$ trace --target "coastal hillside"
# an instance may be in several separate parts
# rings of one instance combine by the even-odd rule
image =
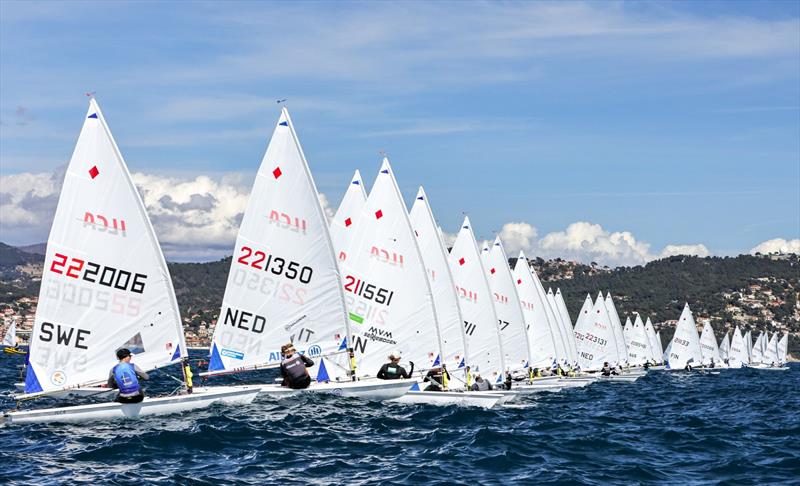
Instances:
[[[537,258],[530,261],[546,288],[561,289],[571,316],[575,319],[587,294],[595,298],[598,291],[610,291],[614,297],[621,319],[636,312],[650,317],[665,341],[671,338],[675,323],[686,301],[690,304],[699,326],[710,320],[719,338],[737,325],[744,330],[779,332],[788,331],[794,336],[790,341],[790,349],[795,350],[800,346],[800,258],[796,255],[741,255],[736,257],[705,257],[675,256],[651,262],[644,266],[611,268],[594,264],[586,265],[561,259],[547,260]],[[210,338],[220,308],[231,257],[217,261],[204,263],[170,263],[169,266],[182,316],[186,324],[188,340],[196,345],[205,345]],[[20,318],[22,330],[28,329],[33,321],[41,276],[43,259],[40,245],[33,245],[35,253],[0,243],[0,312]]]

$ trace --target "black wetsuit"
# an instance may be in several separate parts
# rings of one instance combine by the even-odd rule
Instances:
[[[411,371],[407,372],[402,366],[390,362],[383,365],[380,369],[377,375],[377,378],[386,380],[406,378],[410,378],[413,373],[414,369],[414,362],[411,363]]]
[[[442,391],[442,388],[444,376],[445,374],[449,381],[450,376],[447,370],[443,370],[439,371],[435,370],[431,370],[425,375],[424,381],[431,383],[426,387],[425,391]]]
[[[294,389],[302,389],[307,388],[310,384],[312,380],[305,369],[314,365],[314,361],[303,355],[296,354],[291,357],[286,359],[281,362],[280,369],[283,380],[281,385]]]

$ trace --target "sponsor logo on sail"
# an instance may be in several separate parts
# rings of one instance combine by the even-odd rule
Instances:
[[[61,386],[65,384],[67,379],[66,373],[62,370],[56,370],[51,374],[50,379],[51,383],[56,386]]]
[[[223,356],[230,358],[239,360],[243,360],[244,356],[244,354],[240,352],[234,350],[223,348],[220,353]]]

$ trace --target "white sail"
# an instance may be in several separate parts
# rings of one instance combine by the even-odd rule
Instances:
[[[116,350],[125,346],[136,354],[132,361],[146,371],[176,362],[186,355],[182,326],[169,272],[141,199],[96,101],[92,100],[72,157],[68,166],[48,241],[37,311],[30,341],[30,353],[25,384],[25,393],[45,392],[105,381],[111,368],[117,363]]]
[[[764,339],[763,333],[760,333],[756,339],[755,343],[752,347],[750,361],[751,364],[761,364],[764,360],[763,347],[762,342]]]
[[[655,363],[659,363],[662,361],[662,357],[663,351],[653,326],[650,318],[648,317],[645,323],[645,328],[650,346],[651,352],[651,358]]]
[[[764,359],[763,362],[768,365],[777,366],[779,361],[778,356],[778,333],[774,332],[767,343],[764,355]]]
[[[587,295],[576,319],[573,332],[573,336],[576,341],[577,354],[576,357],[576,365],[580,366],[581,360],[581,347],[577,345],[579,337],[578,332],[579,328],[585,329],[588,324],[584,322],[588,319],[593,319],[593,302],[590,294]]]
[[[569,349],[570,363],[575,363],[577,360],[577,348],[574,336],[574,330],[571,319],[562,294],[558,287],[555,294],[555,300],[558,312],[561,318],[564,329],[564,336],[566,344]]]
[[[494,300],[494,305],[497,316],[506,369],[512,371],[526,369],[530,360],[529,346],[525,324],[520,301],[508,263],[507,257],[499,237],[496,237],[487,257],[486,274]]]
[[[433,297],[442,343],[442,356],[440,360],[451,371],[465,367],[467,353],[463,322],[454,283],[448,263],[448,257],[430,207],[428,197],[420,186],[409,216],[427,272],[427,276]]]
[[[2,344],[4,346],[16,346],[16,321],[11,319],[6,330]]]
[[[751,331],[748,330],[744,336],[744,339],[748,357],[748,360],[752,360],[752,347],[753,345]]]
[[[641,366],[648,362],[652,354],[644,323],[642,321],[640,315],[637,314],[630,333],[629,362],[631,366]]]
[[[707,365],[713,361],[717,366],[720,361],[720,354],[719,349],[713,329],[710,322],[706,322],[700,337],[700,341],[702,357],[702,364]]]
[[[358,376],[375,376],[389,353],[399,349],[405,361],[414,361],[417,370],[429,369],[442,353],[433,298],[426,274],[426,269],[408,216],[408,212],[399,190],[389,161],[385,157],[360,216],[354,222],[354,230],[344,248],[348,258],[340,262],[351,330],[354,336],[353,345],[359,365]]]
[[[345,259],[346,257],[342,250],[346,243],[348,237],[352,232],[353,224],[361,212],[362,207],[365,203],[367,198],[360,172],[356,170],[345,194],[333,218],[330,223],[330,235],[333,246],[338,259]]]
[[[494,308],[492,294],[486,278],[477,244],[468,217],[466,217],[450,252],[448,261],[459,298],[459,302],[464,322],[468,353],[467,361],[475,372],[479,373],[491,382],[502,382],[505,366],[498,326],[498,321]]]
[[[666,364],[668,364],[669,360],[669,358],[672,346],[672,342],[671,339],[669,343],[668,343],[667,347],[662,354],[662,362]],[[660,340],[660,330],[658,334]]]
[[[596,371],[601,369],[606,362],[613,365],[618,359],[616,346],[613,340],[613,329],[603,297],[600,292],[589,315],[578,321],[575,330],[579,364],[583,371]]]
[[[690,364],[695,367],[700,366],[702,359],[702,355],[700,341],[693,316],[687,302],[684,308],[677,324],[674,336],[670,343],[670,349],[668,359],[668,364],[671,369],[681,369]]]
[[[629,356],[630,356],[631,351],[630,347],[631,335],[633,329],[633,325],[630,319],[630,317],[626,317],[626,322],[623,328],[623,332],[626,348],[628,352]]]
[[[723,361],[729,360],[730,344],[730,334],[727,330],[721,342],[719,347],[720,357]]]
[[[330,374],[342,378],[348,373],[344,368],[327,369],[319,357],[338,353],[346,335],[346,315],[339,274],[328,230],[328,222],[319,201],[315,185],[288,112],[283,108],[257,174],[238,233],[219,318],[213,334],[208,372],[218,373],[278,365],[282,358],[279,347],[291,340],[299,352],[314,358],[318,368],[312,370],[311,376]]]
[[[621,322],[611,295],[609,291],[605,300],[606,305],[612,325],[613,335],[614,342],[617,348],[617,353],[619,361],[617,364],[624,365],[630,362],[625,344]]]
[[[530,366],[534,368],[541,368],[550,367],[556,358],[556,349],[554,337],[551,330],[545,310],[546,303],[541,298],[537,290],[533,275],[524,253],[521,251],[512,271],[513,277],[516,283],[530,344],[531,359]]]
[[[568,343],[567,327],[563,321],[563,319],[558,311],[557,304],[555,300],[555,296],[551,288],[548,288],[546,295],[546,300],[550,311],[549,316],[552,320],[552,325],[556,330],[561,342],[563,350],[563,354],[558,360],[563,363],[571,363],[575,361],[574,357],[572,356],[571,349]]]
[[[556,317],[555,309],[550,305],[550,301],[538,276],[533,268],[531,268],[531,274],[534,281],[534,286],[540,300],[543,304],[545,314],[547,318],[547,322],[554,340],[556,351],[556,360],[561,363],[570,363],[577,364],[576,359],[572,361],[566,341],[566,337],[563,335],[564,329],[560,324],[560,320]]]
[[[783,366],[787,362],[788,352],[788,331],[785,331],[778,344],[777,354],[778,360],[779,365]]]
[[[736,326],[731,340],[730,349],[728,357],[728,365],[732,368],[740,368],[744,365],[747,365],[749,361],[746,344],[738,326]]]

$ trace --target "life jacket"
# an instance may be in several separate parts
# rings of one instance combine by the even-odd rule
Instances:
[[[472,374],[468,371],[466,371],[466,383],[467,389],[470,389],[472,385]]]
[[[485,391],[489,390],[489,383],[487,380],[483,379],[479,381],[476,380],[476,383],[478,391]]]
[[[134,365],[129,363],[121,362],[114,367],[113,371],[114,377],[121,395],[134,395],[140,393],[140,386],[136,374]]]
[[[296,354],[291,357],[283,360],[281,364],[287,375],[287,379],[290,384],[297,384],[304,380],[308,373],[304,362],[299,354]]]
[[[447,372],[443,370],[442,377],[442,385],[444,390],[447,390],[449,385],[449,381],[448,374]]]

